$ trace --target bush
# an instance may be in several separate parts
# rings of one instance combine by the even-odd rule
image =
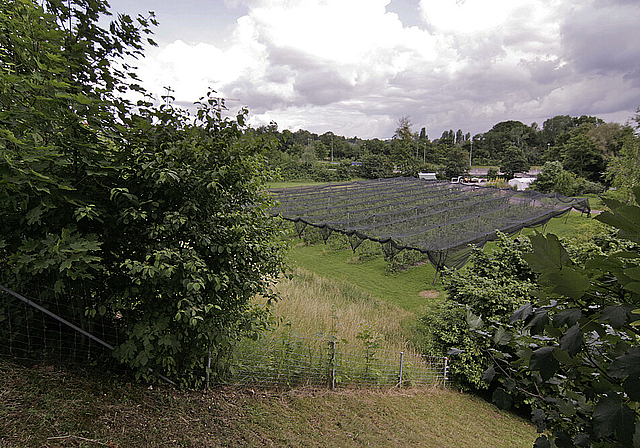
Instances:
[[[556,192],[566,196],[574,196],[584,194],[601,194],[605,189],[604,185],[596,182],[589,181],[565,170],[564,170],[561,162],[556,161],[554,162],[546,162],[541,172],[534,183],[532,183],[530,188],[543,193],[549,193]]]
[[[424,316],[421,320],[421,331],[425,340],[420,345],[440,355],[454,353],[451,366],[452,378],[462,389],[477,390],[486,388],[487,384],[482,381],[482,373],[491,363],[491,359],[482,348],[488,346],[486,341],[469,331],[469,322],[480,317],[485,320],[504,322],[522,304],[528,301],[534,285],[534,276],[522,256],[530,247],[527,240],[512,240],[500,233],[496,249],[490,253],[485,253],[481,249],[475,248],[467,266],[459,271],[444,270],[442,280],[448,296],[444,304],[437,310]]]
[[[377,154],[374,154],[363,157],[360,169],[361,176],[366,179],[370,179],[385,178],[393,176],[393,164],[385,155]]]
[[[149,20],[139,17],[135,27],[130,17],[121,17],[108,32],[97,25],[98,16],[107,12],[103,3],[78,0],[46,3],[46,9],[28,0],[6,3],[0,13],[0,24],[10,42],[0,54],[2,66],[15,65],[14,70],[0,72],[5,114],[0,124],[0,212],[2,219],[0,238],[0,282],[30,297],[54,297],[82,311],[82,327],[93,327],[92,317],[102,315],[125,341],[116,348],[115,355],[143,376],[152,371],[164,373],[184,385],[198,385],[204,377],[206,357],[211,353],[215,367],[223,368],[223,361],[240,335],[259,331],[263,324],[261,313],[250,310],[250,298],[259,293],[271,298],[270,285],[283,269],[283,252],[276,221],[269,216],[270,197],[263,188],[268,177],[264,155],[265,141],[246,133],[246,111],[241,111],[234,120],[220,118],[221,103],[213,92],[201,100],[195,117],[166,103],[156,109],[142,100],[136,107],[114,96],[114,92],[141,89],[122,80],[116,68],[124,56],[141,54],[141,34],[148,30]],[[72,17],[75,25],[71,31],[62,27]]]

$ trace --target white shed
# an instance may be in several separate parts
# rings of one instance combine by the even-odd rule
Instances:
[[[514,188],[514,187],[519,191],[526,190],[529,186],[530,184],[536,180],[536,178],[530,177],[524,177],[520,178],[514,178],[509,180],[508,183],[510,187]]]
[[[437,180],[436,175],[436,173],[418,173],[419,179],[424,180]]]

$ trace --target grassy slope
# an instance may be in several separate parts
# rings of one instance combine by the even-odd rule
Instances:
[[[435,270],[430,263],[412,267],[398,273],[390,273],[385,270],[386,263],[381,256],[360,260],[355,257],[351,250],[329,250],[328,246],[321,243],[309,246],[299,245],[292,250],[290,257],[294,264],[324,277],[346,281],[350,282],[376,297],[387,300],[405,309],[419,314],[423,310],[432,306],[445,295],[441,294],[438,299],[427,299],[420,296],[420,292],[426,290],[435,290],[442,291],[442,285],[439,280],[433,285]],[[554,233],[560,237],[573,236],[585,226],[590,225],[591,219],[578,212],[573,211],[565,224],[565,217],[552,219],[547,226],[545,233]],[[532,234],[534,230],[524,229],[523,234]],[[489,250],[495,247],[491,242],[485,247]]]
[[[291,258],[295,264],[324,277],[347,281],[361,288],[376,297],[385,299],[407,310],[418,312],[423,308],[433,305],[435,299],[426,299],[420,296],[420,291],[436,289],[442,291],[441,284],[432,285],[435,273],[433,266],[429,262],[397,273],[386,272],[386,263],[382,256],[373,257],[358,260],[351,250],[330,250],[323,243],[308,246],[298,246],[291,252]]]
[[[44,366],[22,367],[0,360],[0,446],[41,447],[73,447],[236,446],[298,446],[319,447],[384,446],[531,447],[536,432],[529,423],[500,411],[479,399],[451,391],[396,390],[383,392],[346,390],[337,392],[306,390],[271,392],[227,389],[210,392],[184,392],[163,388],[149,389],[106,378],[93,377],[82,373],[70,373]]]

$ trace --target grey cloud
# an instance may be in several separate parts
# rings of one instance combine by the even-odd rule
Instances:
[[[350,136],[349,124],[333,116],[359,118],[358,124],[367,123],[362,117],[390,117],[369,123],[371,130],[367,136],[390,137],[399,117],[409,115],[416,130],[425,125],[431,138],[438,138],[444,129],[459,129],[473,133],[484,132],[500,121],[514,119],[529,124],[559,114],[575,115],[609,113],[635,109],[640,103],[640,99],[628,86],[640,86],[640,48],[635,37],[640,11],[637,3],[611,0],[596,6],[584,6],[562,21],[562,41],[520,21],[497,30],[469,35],[440,35],[447,44],[436,61],[412,61],[404,71],[394,75],[370,68],[391,63],[402,48],[379,49],[367,67],[360,61],[342,65],[316,58],[301,50],[277,46],[264,34],[259,37],[260,44],[265,45],[268,64],[263,75],[246,74],[224,88],[234,97],[251,99],[251,112],[258,115],[267,112],[291,119],[296,110],[314,110],[308,116],[301,113],[295,121],[304,128],[323,132],[329,129]],[[514,52],[526,54],[520,64],[503,61]],[[452,73],[447,64],[455,61],[456,67]]]
[[[632,5],[612,5],[604,8],[586,7],[580,10],[566,20],[562,32],[562,41],[566,59],[571,60],[577,71],[586,74],[590,73],[603,74],[624,73],[630,76],[640,68],[640,45],[637,37],[640,20],[640,5],[636,3]]]
[[[539,58],[532,60],[524,60],[520,62],[521,67],[528,71],[532,82],[543,86],[556,85],[566,79],[571,75],[571,69],[566,65],[561,65],[558,60],[543,60]]]
[[[321,69],[304,72],[297,77],[294,86],[295,90],[310,103],[316,105],[324,105],[339,101],[346,100],[350,98],[353,91],[353,85],[336,71],[329,67],[325,67]]]

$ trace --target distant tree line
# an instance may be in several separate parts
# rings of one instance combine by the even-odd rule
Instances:
[[[308,178],[321,181],[344,180],[354,177],[374,178],[401,175],[415,176],[420,171],[435,171],[444,179],[466,174],[471,165],[497,166],[506,178],[513,177],[514,173],[528,171],[531,166],[543,166],[544,178],[533,187],[543,191],[558,191],[565,194],[599,193],[612,186],[624,189],[615,179],[616,175],[634,169],[630,164],[638,150],[638,140],[632,126],[606,122],[594,116],[580,116],[558,115],[544,121],[541,128],[536,122],[529,125],[513,120],[498,123],[486,132],[472,136],[461,129],[444,131],[439,139],[429,139],[425,127],[414,133],[409,117],[400,118],[394,135],[388,140],[374,139],[348,138],[329,132],[319,135],[302,129],[294,132],[287,130],[279,131],[275,123],[255,129],[256,134],[270,133],[277,138],[277,144],[272,147],[268,157],[273,168],[277,168],[284,179]]]

